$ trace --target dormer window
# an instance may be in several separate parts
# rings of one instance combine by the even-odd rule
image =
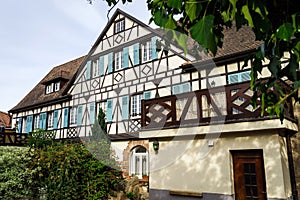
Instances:
[[[46,94],[48,94],[59,91],[60,89],[60,82],[56,82],[54,83],[50,83],[46,85]]]
[[[121,32],[125,30],[125,19],[122,19],[116,22],[115,23],[115,33],[117,33]]]
[[[56,92],[60,90],[60,82],[56,82],[54,85],[54,91]]]
[[[46,94],[49,94],[53,92],[53,83],[51,83],[47,85],[46,88]]]

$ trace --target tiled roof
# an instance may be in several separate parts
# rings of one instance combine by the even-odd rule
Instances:
[[[2,112],[0,110],[0,126],[9,127],[11,127],[11,117],[8,113]]]
[[[66,91],[72,83],[72,81],[74,77],[85,57],[86,56],[81,57],[73,60],[58,66],[54,67],[36,86],[12,109],[8,112],[12,112],[20,110],[29,108],[36,105],[39,105],[53,101],[67,96]],[[66,81],[61,87],[59,91],[48,94],[45,93],[45,88],[46,88],[45,84],[52,80],[56,80],[57,79],[62,79]]]

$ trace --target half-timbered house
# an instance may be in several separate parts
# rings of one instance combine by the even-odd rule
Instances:
[[[285,103],[285,119],[282,124],[277,117],[261,116],[260,100],[258,98],[256,109],[250,103],[250,99],[253,94],[249,86],[251,61],[245,63],[244,58],[261,46],[262,42],[256,42],[250,28],[244,27],[237,31],[233,28],[224,32],[224,45],[213,58],[207,54],[194,52],[193,42],[187,39],[188,50],[182,49],[166,36],[164,31],[152,28],[137,19],[118,9],[107,24],[86,57],[71,62],[73,73],[63,77],[62,72],[42,80],[38,85],[40,93],[35,95],[30,94],[11,110],[14,120],[18,120],[21,132],[31,132],[38,123],[40,128],[55,130],[58,138],[90,136],[100,108],[106,112],[107,132],[125,175],[129,176],[134,174],[140,178],[144,175],[150,175],[149,180],[150,199],[190,199],[201,198],[206,199],[289,199],[294,193],[293,170],[290,146],[290,136],[298,131],[291,103]],[[61,88],[65,84],[63,92],[47,101],[35,102],[35,98],[45,97],[55,94],[55,84],[58,80]],[[262,76],[269,77],[267,71],[263,71]],[[288,85],[282,81],[282,86],[288,89]]]

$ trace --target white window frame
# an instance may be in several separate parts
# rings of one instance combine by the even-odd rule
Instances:
[[[115,23],[115,33],[117,33],[121,32],[125,30],[125,19],[122,19],[118,21]]]
[[[141,101],[143,98],[143,94],[139,94],[131,96],[131,108],[130,112],[131,110],[130,114],[132,118],[137,117],[141,115]]]
[[[53,129],[54,121],[54,112],[52,111],[50,112],[48,112],[47,117],[47,128],[49,129]]]
[[[39,115],[34,115],[34,124],[33,129],[35,130],[39,128],[39,123],[40,115],[38,114]]]
[[[53,92],[53,85],[55,84],[51,83],[47,85],[46,88],[46,94],[49,94]]]
[[[116,53],[115,54],[115,71],[117,71],[123,69],[124,62],[123,61],[124,57],[123,59],[123,53],[124,52],[120,51]]]
[[[92,69],[93,77],[95,77],[99,76],[99,66],[98,59],[94,59],[96,60],[92,60]]]
[[[146,62],[152,60],[152,45],[151,41],[147,41],[143,46],[142,44],[142,54],[143,62]]]
[[[60,90],[60,82],[56,82],[54,85],[54,91],[56,92]]]
[[[70,108],[70,125],[72,126],[77,125],[77,107],[74,107]]]
[[[149,156],[148,152],[146,148],[142,146],[137,146],[131,151],[130,156],[129,167],[129,171],[130,175],[134,175],[139,177],[141,180],[143,175],[149,175]],[[143,152],[137,152],[135,151],[139,148],[143,148],[147,151]]]

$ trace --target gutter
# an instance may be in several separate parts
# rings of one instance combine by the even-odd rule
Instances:
[[[296,181],[295,172],[293,157],[292,152],[291,140],[290,138],[291,134],[287,133],[285,134],[287,146],[288,164],[289,166],[290,180],[292,191],[293,200],[298,200],[298,194]]]

